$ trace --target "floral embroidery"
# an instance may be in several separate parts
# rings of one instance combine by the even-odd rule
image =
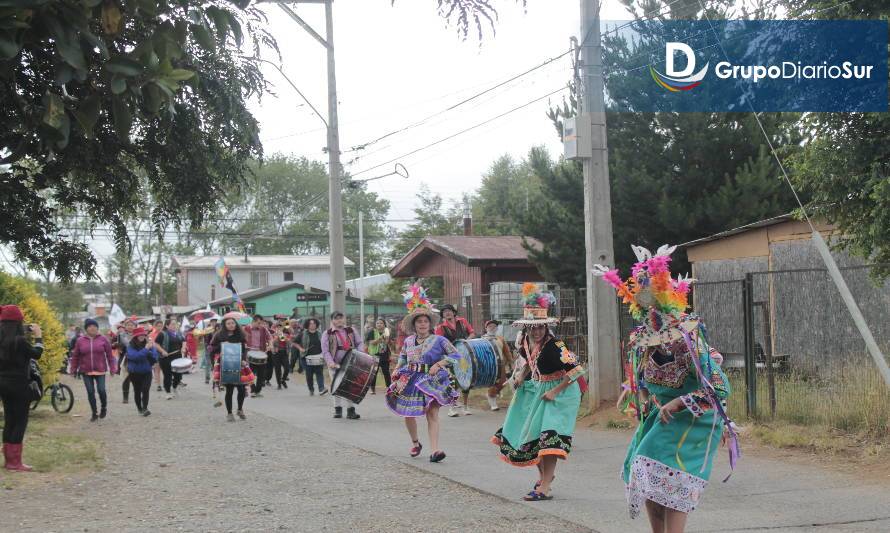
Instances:
[[[690,356],[687,349],[679,348],[674,352],[674,357],[673,361],[668,362],[663,365],[658,365],[653,358],[651,353],[647,356],[644,372],[645,382],[666,387],[678,389],[682,387],[691,370],[691,363]]]
[[[696,418],[697,418],[703,415],[706,409],[699,403],[705,398],[698,397],[692,394],[687,394],[680,397],[687,410]],[[710,404],[708,402],[705,407],[710,408]]]
[[[498,445],[505,461],[517,466],[530,466],[538,463],[542,455],[556,455],[565,458],[570,453],[572,444],[572,436],[560,435],[554,431],[548,430],[541,433],[538,439],[523,444],[516,449],[503,437],[502,430],[498,429],[491,442]]]
[[[561,354],[560,361],[565,364],[577,364],[577,358],[574,353],[570,351],[563,341],[560,340],[555,342],[556,346],[560,349]]]
[[[635,458],[630,470],[630,476],[626,488],[626,495],[629,508],[630,518],[636,518],[640,513],[647,499],[671,509],[688,513],[695,509],[708,483],[704,479],[671,467],[647,457],[640,455]]]

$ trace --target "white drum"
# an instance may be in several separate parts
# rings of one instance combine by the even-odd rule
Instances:
[[[173,372],[182,374],[185,373],[189,373],[192,369],[194,363],[193,363],[192,359],[186,357],[176,359],[171,362],[171,367]]]
[[[266,365],[268,357],[267,353],[262,351],[256,350],[249,350],[247,355],[249,363],[257,365]]]

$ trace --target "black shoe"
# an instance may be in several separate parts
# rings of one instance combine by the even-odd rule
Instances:
[[[282,384],[282,386],[286,389],[288,388],[287,384],[287,380],[285,380]]]
[[[342,418],[342,407],[335,407],[334,412],[333,418],[337,419]]]
[[[163,389],[161,385],[159,385],[156,387],[156,391],[158,392],[161,392]]]
[[[122,402],[124,404],[128,404],[128,398],[125,396],[124,395]]]
[[[151,412],[147,409],[143,411],[142,414],[145,417],[147,417],[151,415]]]
[[[93,422],[97,422],[99,418],[97,414],[94,412],[91,417],[90,421]]]
[[[347,410],[347,419],[350,419],[355,420],[360,419],[360,415],[356,413],[355,408],[350,406]]]
[[[440,462],[445,459],[446,455],[445,452],[441,451],[437,451],[432,454],[431,455],[429,459],[431,463],[436,463]]]
[[[280,384],[277,385],[277,390],[282,390],[282,385]]]
[[[102,407],[100,411],[99,418],[103,419],[106,418],[107,414],[107,410],[106,407]]]
[[[315,395],[315,391],[311,389],[310,390],[310,396],[314,396]]]

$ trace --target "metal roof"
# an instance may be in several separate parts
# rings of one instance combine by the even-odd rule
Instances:
[[[685,248],[698,245],[717,240],[755,229],[776,225],[785,222],[797,220],[793,214],[789,213],[775,217],[758,221],[742,226],[684,243],[677,246],[680,248]]]
[[[325,267],[330,265],[330,256],[305,255],[298,256],[292,255],[265,255],[247,256],[246,261],[244,255],[240,256],[224,256],[225,263],[230,268],[294,268]],[[213,269],[220,256],[173,256],[172,261],[175,266],[184,269]],[[344,257],[344,265],[353,266],[354,262]]]

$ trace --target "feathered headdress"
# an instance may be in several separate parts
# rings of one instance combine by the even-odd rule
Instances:
[[[414,320],[421,315],[427,316],[431,322],[431,326],[435,326],[437,319],[433,311],[431,303],[424,288],[416,283],[409,287],[408,291],[403,294],[404,300],[408,313],[403,319],[402,326],[404,331],[414,333]]]
[[[618,295],[627,306],[633,318],[644,323],[646,331],[651,334],[659,334],[659,338],[666,339],[661,334],[666,333],[669,328],[677,325],[685,316],[685,312],[688,307],[688,295],[693,279],[681,276],[672,279],[669,267],[671,259],[670,255],[675,251],[676,246],[663,245],[653,254],[644,247],[633,245],[632,248],[638,260],[633,266],[631,276],[623,281],[618,271],[598,264],[594,266],[593,274],[601,277],[615,289]],[[691,322],[683,326],[692,326]]]
[[[518,325],[551,324],[559,321],[555,318],[548,317],[548,311],[551,306],[557,302],[553,294],[549,292],[541,291],[538,284],[534,283],[525,283],[522,287],[523,318],[515,321],[513,325]]]

